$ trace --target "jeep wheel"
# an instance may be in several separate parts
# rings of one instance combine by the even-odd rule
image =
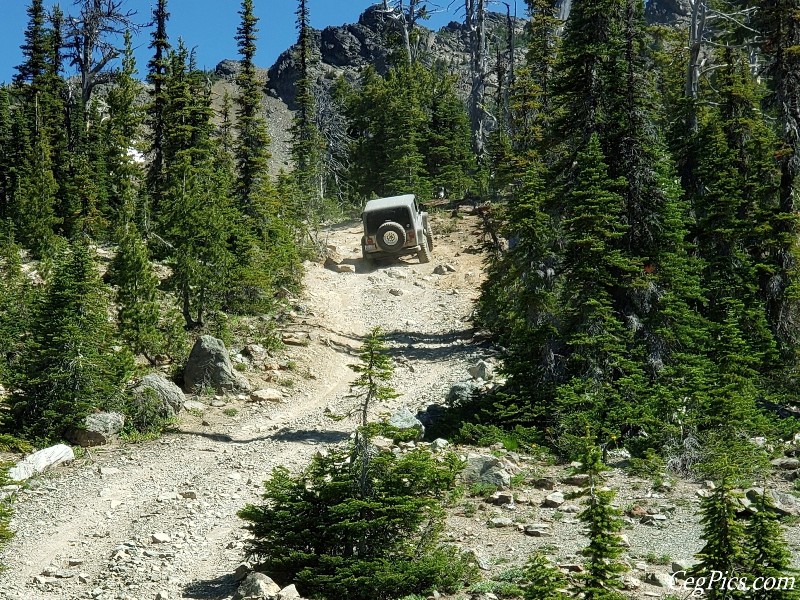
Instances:
[[[391,252],[399,250],[403,248],[406,242],[406,236],[404,228],[399,224],[395,222],[386,222],[379,227],[376,235],[378,247],[387,252]]]
[[[427,232],[425,233],[423,242],[420,244],[419,249],[417,254],[420,264],[429,263],[431,259],[432,243],[432,237],[428,236]]]
[[[425,231],[425,236],[427,240],[429,248],[432,250],[434,248],[433,235],[430,226],[428,226]]]

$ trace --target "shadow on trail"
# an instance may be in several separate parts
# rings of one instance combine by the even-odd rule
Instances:
[[[283,428],[271,434],[245,439],[236,439],[226,434],[192,430],[170,430],[168,434],[203,437],[215,442],[238,445],[242,445],[269,440],[292,442],[313,442],[334,444],[349,438],[349,433],[330,430],[312,430]]]
[[[434,334],[404,331],[397,331],[389,332],[384,336],[389,345],[389,354],[396,358],[405,358],[413,360],[433,362],[444,360],[460,353],[469,353],[475,350],[471,343],[475,330],[471,328],[465,328],[461,330],[455,330],[439,334]]]
[[[229,598],[236,592],[237,587],[237,583],[234,578],[233,574],[225,574],[214,579],[197,581],[190,583],[184,587],[182,597],[200,600],[221,600]]]

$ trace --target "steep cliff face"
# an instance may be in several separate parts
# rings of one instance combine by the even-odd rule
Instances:
[[[649,23],[653,23],[673,25],[680,24],[688,20],[691,11],[690,4],[690,0],[649,0],[646,4],[645,15]]]
[[[353,82],[364,67],[371,64],[381,73],[386,73],[390,63],[392,48],[396,46],[399,30],[397,24],[373,5],[360,16],[358,23],[326,28],[313,31],[313,74],[319,88],[326,89],[341,75]],[[432,61],[439,61],[466,81],[469,61],[468,48],[468,32],[463,24],[452,22],[436,32],[419,26],[418,31],[419,36],[418,47],[421,55]],[[292,108],[295,94],[295,84],[298,78],[297,47],[293,46],[281,54],[273,66],[269,69],[266,88],[269,94],[282,100]],[[505,38],[506,16],[490,12],[487,16],[487,31],[498,41]],[[231,70],[230,61],[224,61],[218,66],[217,73],[224,75]],[[514,26],[517,34],[521,33],[524,26],[524,19],[515,19]]]

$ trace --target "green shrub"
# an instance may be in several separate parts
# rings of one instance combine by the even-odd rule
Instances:
[[[284,585],[294,581],[304,596],[358,600],[390,600],[431,590],[454,591],[472,578],[472,569],[456,548],[439,544],[445,514],[440,503],[454,485],[459,462],[455,455],[437,460],[428,451],[418,450],[399,456],[383,452],[368,461],[368,492],[363,494],[362,461],[353,445],[348,452],[336,452],[324,457],[318,455],[299,476],[293,477],[283,466],[274,469],[270,480],[265,483],[264,505],[247,505],[240,513],[252,535],[247,553],[259,563],[259,568]]]
[[[0,549],[13,537],[13,532],[10,527],[11,518],[13,513],[11,506],[12,496],[7,496],[0,499]],[[0,489],[12,483],[7,474],[9,469],[12,465],[9,463],[0,463]],[[0,570],[4,569],[4,565],[0,563]]]
[[[640,458],[635,457],[631,457],[629,462],[628,473],[631,475],[646,478],[651,478],[661,477],[666,467],[664,459],[656,453],[654,449],[649,448],[644,451],[644,456]]]
[[[385,422],[372,422],[361,428],[362,433],[370,438],[376,436],[380,436],[392,439],[394,443],[417,441],[419,433],[416,429],[403,429],[392,426]]]

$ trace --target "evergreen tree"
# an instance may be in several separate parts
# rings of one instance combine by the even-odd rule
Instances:
[[[54,202],[57,186],[53,173],[49,141],[46,134],[35,136],[32,142],[24,137],[16,137],[24,149],[19,177],[17,181],[14,219],[19,238],[22,243],[33,250],[35,256],[40,256],[49,246],[54,234],[54,228],[58,221],[54,213]],[[27,132],[18,127],[14,135],[26,136]]]
[[[229,191],[230,175],[219,161],[221,155],[214,143],[210,93],[185,46],[182,41],[170,57],[170,75],[166,83],[165,135],[164,148],[166,160],[163,232],[171,247],[169,260],[173,268],[171,282],[179,301],[187,328],[191,329],[203,326],[207,316],[222,305],[224,294],[230,286],[235,268],[230,242],[238,222],[238,216],[231,204]]]
[[[321,159],[324,146],[316,122],[316,111],[313,84],[310,72],[312,57],[312,35],[307,0],[298,0],[297,19],[299,55],[299,78],[295,85],[295,103],[297,108],[292,124],[292,154],[299,184],[309,203],[309,215],[314,216],[320,212],[319,201],[322,195],[322,178]]]
[[[10,411],[2,418],[5,430],[37,442],[46,443],[61,440],[71,427],[81,426],[83,418],[91,412],[108,405],[119,395],[130,367],[127,354],[114,352],[112,332],[108,319],[108,302],[87,243],[78,240],[72,247],[60,250],[53,272],[42,298],[35,310],[30,341],[26,344],[16,385],[10,401]]]
[[[580,472],[589,475],[587,485],[583,492],[587,497],[584,510],[578,517],[588,528],[589,544],[581,553],[587,560],[583,591],[583,597],[588,600],[620,600],[624,597],[618,591],[623,587],[620,575],[627,568],[619,560],[623,553],[622,540],[619,533],[622,527],[621,511],[613,507],[614,491],[601,487],[600,473],[608,469],[602,462],[600,449],[593,444],[589,444],[582,458]]]
[[[0,222],[11,218],[13,209],[12,205],[14,194],[13,195],[12,178],[16,165],[13,157],[11,101],[8,86],[0,85],[0,145],[4,150],[0,155]]]
[[[738,499],[739,495],[734,490],[730,473],[721,479],[712,493],[701,500],[700,506],[704,545],[700,552],[695,556],[700,560],[693,570],[698,574],[709,576],[715,571],[720,571],[727,577],[740,576],[746,558],[744,526],[736,517],[739,504]],[[744,597],[740,591],[721,589],[710,589],[707,596],[712,600],[734,599]]]
[[[116,302],[118,306],[117,319],[120,337],[127,343],[135,354],[141,354],[152,364],[156,364],[156,355],[164,351],[165,345],[164,337],[159,330],[160,311],[157,295],[158,278],[153,271],[146,246],[135,224],[131,222],[123,227],[118,250],[109,268],[109,279],[117,285]]]
[[[0,382],[7,388],[11,387],[18,361],[23,349],[27,331],[30,325],[30,308],[32,297],[32,291],[22,271],[19,246],[15,243],[10,222],[0,223],[0,350]]]
[[[767,490],[762,490],[753,504],[755,511],[750,514],[745,528],[746,544],[746,574],[752,580],[773,578],[780,579],[796,573],[792,568],[791,553],[787,545],[772,499]],[[763,600],[791,600],[799,598],[797,590],[781,589],[779,585],[776,589],[758,592]]]
[[[567,580],[563,573],[549,561],[542,551],[537,551],[529,560],[525,568],[524,600],[567,600],[570,596],[564,591],[567,587]]]
[[[24,33],[24,43],[20,46],[25,61],[17,67],[17,73],[14,78],[14,82],[18,84],[25,83],[36,84],[47,71],[47,58],[48,50],[46,25],[47,17],[42,0],[31,0],[26,11],[29,19],[27,28]],[[37,90],[34,85],[30,90],[29,99],[35,98]]]
[[[240,70],[236,77],[239,93],[236,99],[237,107],[237,139],[236,152],[238,179],[236,194],[239,210],[247,216],[253,218],[261,216],[262,210],[260,206],[263,194],[269,189],[268,174],[269,149],[270,139],[262,112],[262,86],[257,77],[254,61],[256,49],[257,18],[254,13],[253,0],[243,0],[239,13],[241,20],[236,36],[240,57]]]
[[[108,182],[109,198],[106,219],[120,226],[132,218],[140,217],[135,205],[136,187],[142,176],[141,168],[130,154],[135,150],[143,120],[142,111],[136,101],[141,87],[134,77],[137,72],[131,42],[130,32],[125,33],[125,52],[122,63],[122,70],[118,73],[116,84],[107,95],[108,118],[104,123],[106,128],[105,143],[107,154],[106,163],[109,171]]]
[[[167,11],[167,0],[158,0],[153,12],[154,30],[151,34],[151,42],[149,47],[154,53],[148,64],[147,82],[152,86],[149,91],[150,101],[147,111],[147,119],[151,132],[151,142],[149,150],[151,158],[147,174],[147,193],[149,197],[149,206],[145,206],[142,221],[145,231],[149,231],[151,220],[159,214],[164,185],[164,147],[166,131],[165,116],[167,100],[165,88],[169,65],[168,54],[171,47],[169,41],[166,27],[170,15]]]

